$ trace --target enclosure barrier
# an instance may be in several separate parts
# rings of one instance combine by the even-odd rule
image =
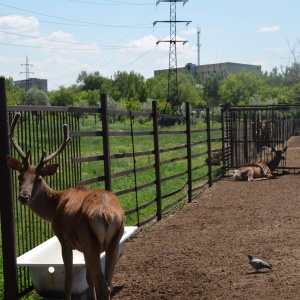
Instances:
[[[300,105],[277,104],[279,105],[241,106],[224,106],[222,110],[222,121],[224,130],[223,135],[224,167],[224,174],[228,174],[233,169],[248,163],[252,163],[256,161],[269,161],[268,156],[272,147],[277,147],[284,148],[287,144],[288,139],[294,135],[298,135],[300,131],[299,111]],[[288,169],[285,165],[284,159],[278,169],[281,170]],[[300,168],[294,167],[289,168],[295,170]]]
[[[187,201],[189,202],[206,186],[210,186],[223,175],[227,175],[233,168],[255,160],[266,160],[264,149],[279,146],[285,146],[291,136],[300,133],[300,124],[298,116],[299,106],[276,105],[262,106],[224,106],[218,120],[211,118],[211,110],[205,109],[203,118],[193,118],[188,102],[185,107],[185,114],[181,116],[160,114],[155,101],[150,112],[121,111],[108,108],[106,95],[101,93],[101,106],[93,108],[69,107],[46,107],[16,106],[6,107],[6,102],[4,78],[0,78],[0,161],[3,169],[0,174],[1,204],[1,230],[4,289],[4,294],[0,292],[0,298],[15,299],[22,297],[33,289],[27,268],[16,268],[15,259],[49,238],[53,235],[51,227],[23,206],[17,203],[18,187],[16,174],[13,174],[13,195],[10,190],[10,172],[6,165],[6,154],[9,154],[8,127],[16,112],[21,112],[22,118],[16,129],[16,139],[24,150],[32,149],[31,163],[36,165],[43,150],[51,153],[58,148],[62,140],[62,125],[68,123],[72,142],[56,160],[60,167],[60,171],[48,181],[50,186],[59,190],[77,186],[93,187],[111,190],[118,195],[126,216],[126,225],[143,226],[159,219]],[[175,126],[162,126],[170,119]],[[11,155],[16,156],[15,149],[11,149]],[[284,164],[278,169],[285,169]]]
[[[108,109],[106,95],[101,93],[101,106],[93,108],[12,106],[7,107],[7,112],[3,119],[3,123],[10,124],[16,112],[20,112],[22,117],[16,128],[15,136],[20,146],[26,151],[32,148],[31,163],[36,165],[44,148],[49,154],[58,148],[63,138],[62,125],[68,123],[72,141],[62,154],[53,161],[60,165],[59,172],[47,181],[52,188],[59,190],[77,186],[108,189],[117,194],[125,211],[127,225],[141,226],[160,219],[186,201],[190,202],[205,186],[209,186],[222,175],[221,154],[214,166],[212,162],[212,154],[222,152],[222,130],[221,123],[211,121],[209,109],[205,111],[206,118],[193,118],[187,102],[184,116],[158,114],[157,103],[153,101],[152,112],[137,112]],[[17,202],[18,189],[17,174],[13,174],[13,195],[14,219],[6,220],[3,216],[7,211],[2,208],[9,206],[9,196],[3,200],[1,211],[2,245],[14,244],[14,223],[16,228],[16,250],[3,251],[4,270],[4,299],[14,299],[13,281],[7,279],[16,270],[15,257],[23,254],[51,237],[53,234],[50,226]],[[27,268],[18,268],[18,298],[22,297],[33,288]],[[0,127],[1,134],[8,145],[8,134],[7,127]],[[175,121],[175,126],[161,126],[163,118]],[[6,107],[5,94],[2,87],[0,104]],[[4,161],[8,151],[1,148],[1,154]],[[11,155],[17,157],[15,150],[11,149]],[[8,237],[7,226],[11,232]],[[3,220],[9,223],[4,225]]]

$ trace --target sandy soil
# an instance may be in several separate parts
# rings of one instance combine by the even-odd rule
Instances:
[[[186,204],[183,208],[159,222],[147,228],[142,229],[136,236],[126,243],[123,255],[117,266],[113,281],[115,293],[112,300],[125,299],[244,299],[300,299],[300,196],[299,190],[300,174],[288,174],[275,179],[252,182],[237,182],[229,178],[225,178],[205,191],[190,204]],[[288,142],[287,159],[287,166],[300,167],[300,137],[294,137]],[[248,252],[274,265],[272,270],[263,270],[256,272],[250,265],[247,256]]]

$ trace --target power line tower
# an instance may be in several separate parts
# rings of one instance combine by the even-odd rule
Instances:
[[[197,46],[198,54],[197,61],[197,65],[200,66],[200,50],[201,46],[200,41],[201,28],[198,28],[197,33]]]
[[[33,65],[28,63],[28,58],[26,55],[26,62],[25,64],[21,64],[21,66],[25,66],[25,72],[20,72],[20,74],[25,73],[26,79],[25,84],[26,82],[26,91],[30,90],[29,89],[29,74],[34,74],[34,72],[30,72],[29,69],[30,66],[34,66]]]
[[[182,40],[176,40],[176,27],[177,23],[186,23],[187,26],[191,21],[177,21],[176,16],[176,2],[183,2],[183,6],[189,0],[157,0],[156,5],[157,5],[161,2],[170,2],[170,20],[166,21],[156,21],[153,23],[154,27],[156,23],[170,23],[170,40],[164,41],[157,41],[156,45],[162,42],[166,42],[170,44],[169,57],[169,62],[168,85],[168,92],[167,101],[171,106],[175,112],[178,111],[180,106],[178,94],[177,70],[177,58],[176,43],[182,43],[184,44],[188,41]]]

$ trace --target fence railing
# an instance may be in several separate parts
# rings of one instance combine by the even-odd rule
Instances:
[[[282,147],[286,146],[288,139],[299,131],[299,117],[297,116],[300,106],[280,104],[278,105],[252,106],[229,106],[223,108],[224,147],[224,171],[225,173],[234,168],[256,161],[269,161],[270,148]],[[285,161],[282,161],[279,169],[285,169]]]
[[[44,148],[49,154],[58,148],[62,140],[62,125],[68,122],[72,142],[56,161],[60,166],[60,172],[48,182],[52,188],[60,190],[75,186],[82,186],[112,190],[117,195],[125,211],[127,225],[143,226],[161,218],[186,201],[190,202],[205,186],[210,185],[222,175],[222,130],[220,122],[212,122],[208,108],[205,119],[193,118],[187,102],[184,116],[163,115],[157,112],[157,103],[153,101],[152,112],[140,112],[111,110],[107,108],[106,94],[101,94],[101,108],[11,106],[7,108],[8,120],[9,125],[16,111],[21,112],[22,118],[15,131],[18,142],[24,150],[31,148],[32,152],[31,163],[36,164]],[[52,236],[51,227],[17,202],[18,185],[15,173],[13,177],[14,211],[15,219],[10,220],[12,227],[15,225],[16,236],[9,237],[11,241],[3,240],[8,236],[2,233],[2,244],[13,244],[15,238],[18,257]],[[32,287],[27,268],[18,268],[19,297],[25,295]],[[177,125],[168,127],[160,125],[163,119],[175,120]],[[5,285],[6,281],[4,277],[4,295],[11,295],[10,284]],[[3,267],[15,269],[15,265],[7,266]],[[3,251],[3,261],[8,258]],[[10,155],[17,156],[13,149]],[[0,149],[4,157],[6,150]],[[7,138],[7,128],[3,134]],[[6,212],[1,211],[1,216]]]

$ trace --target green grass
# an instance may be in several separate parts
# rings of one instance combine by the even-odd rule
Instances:
[[[135,175],[128,175],[112,179],[112,190],[115,192],[134,187],[136,180],[137,186],[155,181],[155,169],[140,172]],[[120,201],[124,210],[128,210],[134,208],[137,201],[139,205],[145,204],[156,197],[155,185],[139,191],[135,194],[134,192],[119,196]],[[186,144],[185,124],[162,128],[159,130],[182,130],[182,134],[173,135],[165,134],[160,136],[159,141],[160,149],[182,146]],[[112,136],[110,139],[110,146],[111,154],[124,154],[133,152],[132,138],[129,136]],[[99,155],[103,154],[102,147],[102,137],[83,137],[81,141],[82,156]],[[187,169],[187,160],[177,161],[161,165],[161,178],[165,178],[182,172]],[[82,180],[96,177],[103,174],[104,170],[103,162],[94,162],[82,164]],[[125,157],[111,160],[111,170],[112,174],[134,168],[134,159],[131,157]],[[134,136],[134,151],[135,153],[154,149],[154,142],[152,136]],[[184,185],[187,180],[187,174],[181,177],[162,183],[162,195],[167,194]],[[156,213],[156,204],[149,207],[139,212],[139,216],[133,214],[126,217],[126,225],[131,225],[137,223],[137,219],[143,220]],[[160,154],[161,161],[178,158],[186,156],[186,149],[164,152]],[[136,168],[154,164],[154,155],[148,155],[135,157]],[[110,125],[110,132],[120,131],[127,132],[131,131],[130,120],[124,122]],[[133,125],[133,132],[148,131],[152,131],[152,123],[142,125],[137,123]],[[89,118],[85,120],[85,126],[80,130],[95,131],[95,123],[93,118]],[[192,147],[192,154],[202,153],[208,150],[205,143]],[[192,142],[201,141],[206,141],[206,132],[192,134]],[[184,191],[176,195],[163,200],[163,207],[167,206],[186,192],[186,188]],[[206,156],[203,156],[192,160],[192,168],[203,164]],[[193,173],[193,178],[197,178],[207,173],[207,168],[203,168]],[[201,123],[192,125],[192,129],[205,129],[207,124]],[[104,182],[88,185],[93,188],[104,188]],[[212,138],[220,138],[221,134],[220,131],[212,131]],[[101,130],[101,124],[99,121],[96,125],[97,130]],[[211,125],[214,128],[220,128],[220,124],[216,123]],[[214,148],[221,147],[221,142],[214,144]]]

